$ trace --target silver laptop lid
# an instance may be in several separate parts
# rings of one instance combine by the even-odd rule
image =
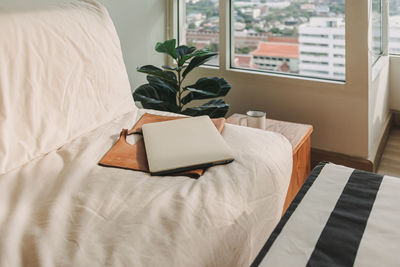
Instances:
[[[180,171],[230,162],[234,159],[232,151],[216,128],[211,119],[207,116],[195,117],[155,123],[146,124],[142,127],[145,146],[150,172],[154,174],[160,175],[176,171]]]

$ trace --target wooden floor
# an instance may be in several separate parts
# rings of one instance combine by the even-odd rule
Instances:
[[[378,173],[383,174],[400,177],[400,127],[396,127],[391,132],[385,149],[382,157],[380,165],[378,169]]]

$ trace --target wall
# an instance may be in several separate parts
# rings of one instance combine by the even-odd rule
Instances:
[[[390,59],[390,75],[389,73],[390,78],[389,82],[390,90],[390,108],[397,111],[400,111],[400,61],[400,57],[398,56],[391,56]]]
[[[369,119],[369,159],[374,161],[377,153],[378,148],[386,127],[389,122],[389,57],[387,56],[388,50],[388,1],[382,1],[382,47],[383,55],[376,61],[372,52],[372,34],[374,23],[372,19],[371,0],[369,0],[370,4],[369,15],[369,54],[369,111],[368,115]]]
[[[389,56],[382,56],[371,68],[370,78],[369,95],[369,159],[373,161],[375,158],[379,145],[381,139],[385,129],[387,123],[389,118]]]
[[[165,39],[166,19],[167,13],[165,0],[148,0],[142,1],[136,0],[132,1],[120,0],[99,0],[108,10],[113,20],[120,38],[124,59],[131,84],[133,90],[145,81],[145,75],[136,72],[137,67],[148,64],[162,65],[164,61],[164,56],[156,53],[154,47],[157,41],[162,41]],[[0,0],[0,6],[15,6],[19,7],[32,6],[43,4],[59,2],[65,2],[68,0]]]
[[[164,62],[164,56],[155,52],[154,49],[156,42],[165,40],[166,36],[166,19],[167,13],[165,0],[150,0],[140,1],[136,0],[132,1],[120,0],[99,0],[99,2],[106,6],[113,20],[121,41],[124,58],[131,84],[133,90],[146,81],[145,75],[137,72],[135,68],[145,65],[150,64],[162,66]]]

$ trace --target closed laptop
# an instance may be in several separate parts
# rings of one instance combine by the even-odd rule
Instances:
[[[208,116],[201,116],[169,121],[145,124],[142,128],[147,157],[151,175],[164,175],[170,173],[179,172],[193,169],[209,167],[215,165],[228,163],[234,160],[232,151]]]

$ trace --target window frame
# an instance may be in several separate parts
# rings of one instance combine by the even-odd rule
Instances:
[[[344,80],[340,79],[323,78],[315,76],[302,75],[294,73],[273,71],[267,70],[262,70],[243,68],[237,67],[233,65],[235,52],[234,40],[235,36],[234,35],[234,31],[232,25],[234,25],[233,8],[233,0],[219,0],[221,1],[229,1],[229,17],[230,15],[229,21],[230,31],[229,29],[230,34],[229,38],[230,46],[230,51],[229,49],[230,56],[230,60],[229,65],[231,70],[237,70],[253,72],[258,73],[263,73],[269,75],[283,75],[285,76],[309,80],[315,80],[328,82],[332,82],[345,83],[346,81],[346,77]],[[345,46],[347,45],[345,41]],[[347,69],[345,65],[345,70]],[[345,19],[346,21],[346,14]],[[346,46],[345,50],[346,51]],[[300,63],[300,59],[299,60]]]
[[[217,71],[228,76],[235,75],[242,77],[248,76],[252,79],[256,78],[261,80],[278,79],[284,83],[291,83],[295,82],[298,85],[302,83],[309,85],[311,81],[316,84],[321,88],[328,87],[333,87],[344,88],[349,82],[357,80],[359,76],[356,71],[351,71],[350,66],[358,64],[353,63],[349,64],[349,59],[353,58],[354,62],[359,61],[360,57],[359,52],[355,57],[347,55],[350,47],[353,52],[355,46],[360,45],[359,41],[350,43],[349,39],[354,41],[356,37],[349,37],[350,34],[364,36],[366,32],[364,26],[360,34],[358,34],[359,30],[354,31],[355,26],[349,26],[349,21],[356,21],[349,18],[348,10],[352,13],[361,13],[363,17],[367,13],[355,11],[354,7],[359,4],[352,4],[350,0],[345,0],[345,48],[346,52],[345,59],[345,65],[346,73],[344,79],[337,79],[323,78],[289,73],[239,68],[231,66],[233,61],[232,57],[234,49],[232,40],[233,32],[231,20],[233,11],[231,7],[232,0],[219,0],[219,16],[220,14],[219,33],[220,37],[219,44],[219,66],[204,65],[200,67],[199,73],[215,73]],[[182,24],[182,12],[179,12],[177,2],[182,0],[167,0],[168,5],[172,6],[168,22],[167,37],[181,40],[182,32],[177,33],[177,20],[180,16],[180,24]],[[367,52],[366,47],[362,46],[361,50]],[[364,37],[360,39],[366,40]]]
[[[389,40],[388,39],[385,21],[385,17],[389,16],[388,15],[386,11],[385,13],[385,1],[389,1],[387,0],[379,0],[380,2],[380,18],[381,16],[380,31],[381,36],[380,43],[380,49],[379,53],[374,52],[373,47],[374,38],[373,34],[373,30],[371,29],[371,47],[370,51],[372,58],[372,65],[374,65],[378,62],[380,58],[386,54],[388,54],[384,51],[388,50],[385,47],[388,42],[389,41],[385,41],[385,39]],[[372,5],[374,0],[371,0],[371,19],[372,21],[372,15],[373,9]],[[371,26],[372,28],[373,23],[371,22]]]

